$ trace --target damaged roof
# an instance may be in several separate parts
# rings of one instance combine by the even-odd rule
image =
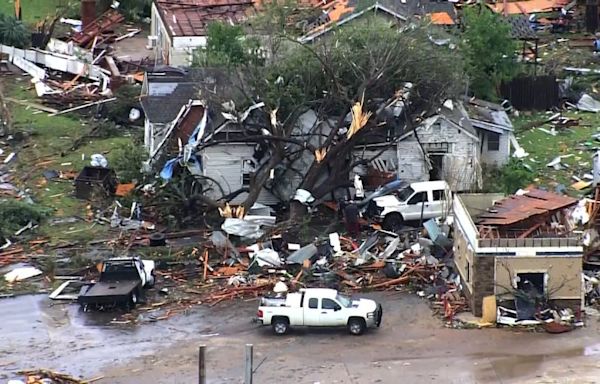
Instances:
[[[528,1],[505,2],[498,2],[494,4],[488,4],[489,7],[497,13],[500,13],[508,15],[516,15],[536,13],[549,12],[555,9],[560,8],[569,3],[569,0],[526,0]]]
[[[441,119],[444,119],[457,127],[468,136],[472,138],[474,141],[479,142],[480,140],[466,110],[461,102],[451,101],[446,101],[442,107],[438,111],[438,113],[425,119],[420,125],[415,128],[420,130],[422,129],[427,130]],[[412,134],[413,130],[410,130],[401,135],[398,140],[402,140]]]
[[[311,3],[316,7],[319,7],[322,11],[321,15],[310,20],[307,20],[304,28],[306,32],[304,36],[300,38],[300,42],[309,42],[326,33],[335,27],[340,26],[371,11],[376,12],[381,12],[401,21],[405,21],[414,16],[429,16],[433,24],[446,25],[456,24],[457,16],[455,8],[453,4],[447,1],[411,0],[406,1],[396,0],[379,0],[372,2],[370,6],[365,6],[362,0],[325,0]]]
[[[155,6],[168,32],[171,37],[186,36],[205,36],[207,25],[211,22],[217,21],[226,22],[237,24],[243,21],[249,16],[254,14],[254,0],[155,0]]]
[[[500,133],[504,131],[512,131],[513,127],[509,116],[501,105],[474,98],[466,99],[464,105],[469,115],[470,120],[475,127]]]
[[[157,67],[154,71],[146,73],[140,101],[147,119],[152,123],[169,123],[176,119],[182,107],[188,104],[190,100],[206,100],[210,106],[215,97],[225,100],[234,97],[235,89],[232,77],[219,68],[190,68],[185,70],[169,67]]]
[[[495,226],[500,226],[511,225],[529,219],[534,216],[549,213],[575,205],[578,201],[573,198],[538,189],[533,188],[521,195],[514,195],[506,198],[498,202],[485,213],[480,215],[477,222],[478,225]]]

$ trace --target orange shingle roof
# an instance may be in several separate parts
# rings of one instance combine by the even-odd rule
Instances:
[[[432,24],[439,25],[454,25],[455,23],[449,14],[445,12],[437,12],[429,14]]]
[[[499,2],[489,5],[496,13],[505,13],[510,15],[519,14],[526,14],[544,12],[548,12],[555,8],[559,8],[567,4],[563,0],[526,0],[528,1],[506,2],[506,13],[505,10],[505,5],[503,2]]]

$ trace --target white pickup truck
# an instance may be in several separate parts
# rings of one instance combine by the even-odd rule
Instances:
[[[362,299],[354,300],[341,294],[334,289],[308,288],[295,293],[290,293],[282,297],[262,297],[256,319],[265,326],[271,325],[274,333],[278,335],[286,334],[290,327],[298,326],[321,327],[346,327],[351,334],[360,335],[368,328],[379,327],[381,323],[383,310],[381,305],[370,299]]]

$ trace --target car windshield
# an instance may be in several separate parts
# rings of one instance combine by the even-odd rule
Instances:
[[[337,301],[342,305],[347,308],[351,307],[352,303],[352,300],[349,298],[345,296],[341,295],[338,294],[336,298]]]
[[[397,192],[397,195],[400,201],[404,202],[405,201],[414,193],[414,189],[413,189],[409,186]]]

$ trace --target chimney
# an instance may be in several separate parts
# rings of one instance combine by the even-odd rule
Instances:
[[[93,22],[96,18],[96,0],[81,0],[81,14],[82,28],[84,29]]]

